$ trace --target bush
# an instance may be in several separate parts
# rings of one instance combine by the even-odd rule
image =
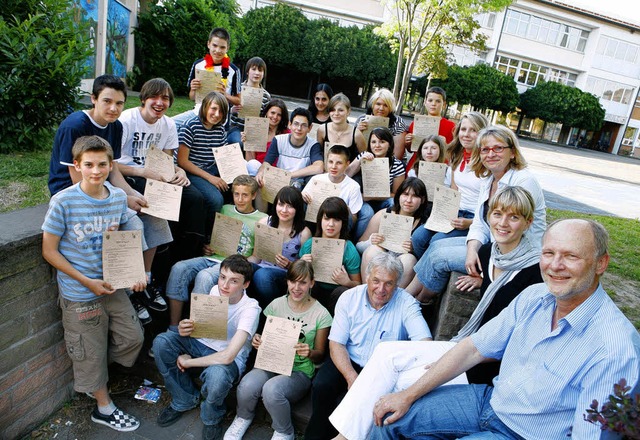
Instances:
[[[42,133],[51,130],[76,107],[81,79],[86,72],[85,62],[90,53],[89,41],[84,37],[88,35],[74,19],[74,11],[70,0],[9,0],[4,2],[0,17],[0,152],[35,150],[42,147],[39,142]]]
[[[602,430],[618,433],[622,435],[624,439],[640,439],[640,395],[631,396],[629,393],[632,389],[627,384],[623,377],[618,383],[614,385],[614,393],[608,397],[608,401],[604,402],[601,410],[598,410],[599,404],[597,400],[594,399],[583,419],[593,424],[599,424]]]

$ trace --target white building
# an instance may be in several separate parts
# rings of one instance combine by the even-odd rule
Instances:
[[[488,36],[486,53],[478,55],[460,48],[453,50],[457,64],[466,65],[485,62],[514,78],[520,92],[536,85],[540,80],[555,81],[580,88],[597,96],[606,112],[605,121],[598,139],[616,155],[621,148],[627,155],[635,145],[636,154],[640,154],[640,102],[637,97],[640,86],[640,25],[626,22],[555,1],[545,0],[517,0],[503,12],[483,14],[479,17],[483,32]],[[579,133],[575,128],[563,142],[572,143],[582,136],[591,136],[591,133]]]

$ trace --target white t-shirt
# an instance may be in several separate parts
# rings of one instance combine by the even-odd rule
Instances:
[[[143,167],[147,153],[152,144],[158,148],[164,150],[174,150],[178,148],[178,136],[175,123],[172,118],[164,116],[154,124],[148,124],[142,117],[140,107],[124,110],[119,119],[123,127],[121,158],[117,160],[121,164],[137,167]]]
[[[454,180],[460,192],[460,210],[475,212],[478,201],[479,193],[483,178],[478,178],[472,170],[470,164],[466,164],[464,170],[460,171],[462,160],[454,172]],[[445,178],[445,185],[450,186],[451,184],[451,166],[447,170]]]
[[[363,203],[363,197],[360,191],[360,187],[357,182],[350,177],[345,175],[343,181],[339,184],[340,188],[340,198],[342,198],[348,206],[351,214],[356,215],[361,210]],[[327,173],[322,173],[324,174],[315,175],[310,179],[305,188],[315,180],[323,182],[331,182]],[[305,192],[304,188],[302,192]]]

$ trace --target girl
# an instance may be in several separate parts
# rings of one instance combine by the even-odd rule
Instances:
[[[253,420],[257,403],[261,396],[265,406],[271,417],[274,432],[271,440],[291,440],[295,438],[294,428],[291,421],[291,405],[305,396],[310,388],[315,371],[315,363],[322,362],[326,351],[329,328],[332,323],[331,314],[309,294],[314,284],[314,272],[310,262],[299,260],[291,264],[286,274],[287,288],[287,295],[277,298],[264,309],[264,316],[276,316],[303,323],[298,342],[295,346],[296,352],[291,376],[285,376],[255,368],[244,376],[237,388],[237,414],[224,436],[225,440],[241,439]],[[253,347],[258,349],[261,343],[261,335],[256,333],[252,340]]]
[[[426,187],[420,179],[411,176],[401,184],[394,198],[394,205],[388,209],[378,211],[371,220],[360,241],[356,246],[358,251],[362,253],[361,276],[365,280],[364,269],[375,255],[381,252],[393,252],[386,250],[379,245],[384,242],[385,237],[378,233],[381,219],[384,213],[393,213],[404,216],[413,217],[413,230],[421,226],[427,219],[430,211],[428,208]],[[402,288],[407,286],[414,276],[413,268],[417,260],[412,253],[411,239],[402,243],[406,253],[396,255],[404,266],[404,274],[398,285]]]
[[[314,98],[310,101],[308,109],[311,112],[313,124],[322,124],[328,121],[330,116],[328,109],[329,100],[333,97],[333,90],[327,83],[319,83],[315,89]]]
[[[269,129],[266,152],[255,152],[249,151],[245,152],[245,157],[248,162],[247,165],[249,174],[255,176],[261,164],[262,164],[273,139],[276,135],[289,133],[290,131],[288,127],[289,123],[289,115],[287,107],[284,101],[280,99],[271,99],[261,111],[260,116],[265,117],[269,120]],[[241,136],[242,142],[246,141],[244,131]]]
[[[359,153],[366,149],[366,144],[362,132],[351,126],[348,121],[348,117],[351,111],[351,106],[350,101],[346,95],[339,93],[333,96],[329,102],[328,108],[331,121],[328,121],[318,128],[317,135],[317,139],[321,146],[324,146],[326,142],[333,145],[337,144],[347,146],[349,153],[349,160],[353,161]],[[327,149],[325,145],[324,149]]]
[[[418,151],[416,152],[419,156],[419,159],[415,161],[412,168],[407,172],[407,177],[417,177],[420,161],[443,163],[444,159],[446,146],[442,136],[438,135],[429,135],[420,144]]]
[[[396,103],[395,99],[391,91],[383,88],[374,93],[368,101],[367,106],[366,114],[359,117],[356,122],[357,128],[362,132],[367,131],[368,125],[365,119],[366,115],[380,116],[389,118],[389,123],[388,128],[391,132],[393,136],[392,150],[395,157],[400,160],[404,159],[405,143],[405,134],[407,127],[404,121],[399,117],[394,114]],[[367,143],[370,140],[365,138]]]
[[[257,222],[279,229],[286,236],[282,249],[282,253],[277,255],[275,264],[260,259],[253,255],[249,259],[254,265],[253,281],[250,288],[254,290],[252,297],[256,298],[264,309],[267,305],[284,291],[286,270],[298,259],[301,247],[311,236],[311,232],[305,225],[304,203],[300,191],[292,187],[284,187],[276,194],[272,209],[276,214],[261,219]]]

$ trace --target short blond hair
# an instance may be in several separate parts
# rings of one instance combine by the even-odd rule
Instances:
[[[532,221],[534,216],[535,207],[535,203],[533,198],[529,191],[519,186],[508,186],[496,193],[489,201],[487,215],[487,222],[490,215],[494,210],[499,209],[524,217],[528,221]]]
[[[476,148],[472,151],[471,166],[477,177],[486,177],[490,175],[490,172],[483,164],[480,157],[480,149],[487,138],[491,136],[495,138],[499,141],[506,144],[511,150],[514,156],[510,161],[507,169],[523,170],[527,165],[526,161],[521,153],[518,140],[514,132],[505,126],[495,125],[484,128],[480,132],[476,140]]]
[[[370,110],[378,99],[382,99],[386,103],[390,110],[391,115],[395,111],[396,101],[392,92],[386,88],[382,88],[375,92],[368,101],[367,106]]]

